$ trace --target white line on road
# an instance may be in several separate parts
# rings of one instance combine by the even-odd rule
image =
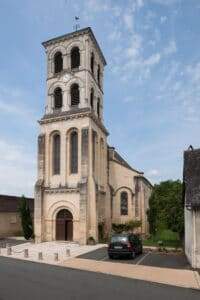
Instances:
[[[101,258],[101,261],[104,261],[109,258],[108,257],[106,254],[105,258],[104,256],[102,260]]]
[[[138,265],[151,253],[150,252],[146,253],[139,261],[137,261],[136,265]]]

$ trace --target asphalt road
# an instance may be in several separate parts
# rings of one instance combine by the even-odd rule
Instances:
[[[42,300],[40,299],[55,300],[88,300],[92,299],[99,300],[114,300],[124,299],[151,300],[170,300],[195,300],[200,299],[200,292],[196,290],[175,287],[136,280],[117,277],[109,275],[77,270],[61,267],[51,266],[43,264],[22,261],[4,257],[0,257],[0,300]]]
[[[124,263],[142,265],[160,267],[166,268],[185,269],[191,269],[191,268],[184,254],[175,254],[167,253],[169,254],[150,252],[145,252],[141,255],[137,255],[135,259],[119,258],[113,259],[109,259],[108,255],[107,254],[107,248],[101,248],[94,251],[79,256],[79,258],[89,259],[101,261],[109,261],[115,263]]]

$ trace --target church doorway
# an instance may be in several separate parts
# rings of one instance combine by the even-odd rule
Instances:
[[[63,209],[59,211],[56,218],[56,240],[61,240],[72,241],[73,239],[73,217],[70,211],[66,209]]]

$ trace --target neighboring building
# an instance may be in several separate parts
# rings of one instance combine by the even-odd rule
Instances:
[[[12,196],[4,195],[0,195],[0,238],[10,236],[15,236],[20,235],[22,234],[21,221],[19,213],[19,205],[21,198],[21,197]],[[25,198],[27,199],[31,214],[32,213],[33,215],[34,207],[34,199],[30,198]]]
[[[193,268],[200,268],[200,149],[193,150],[192,148],[184,152],[184,166],[183,179],[184,187],[185,209],[185,252]]]
[[[98,241],[98,231],[99,225],[103,226],[106,235],[110,234],[112,222],[122,223],[129,220],[142,220],[141,234],[148,234],[148,227],[146,213],[149,197],[152,187],[148,180],[144,178],[143,173],[132,169],[119,155],[113,148],[107,145],[108,132],[103,124],[103,77],[106,61],[91,29],[86,28],[50,40],[43,43],[47,57],[47,97],[45,114],[40,121],[41,133],[38,138],[38,179],[35,186],[35,234],[36,242],[58,240],[73,240],[85,245],[90,236]]]

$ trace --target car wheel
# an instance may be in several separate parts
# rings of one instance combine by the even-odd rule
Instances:
[[[109,259],[113,259],[115,257],[111,254],[107,255],[109,256]]]
[[[131,254],[130,258],[133,259],[136,257],[136,254],[134,250]]]

